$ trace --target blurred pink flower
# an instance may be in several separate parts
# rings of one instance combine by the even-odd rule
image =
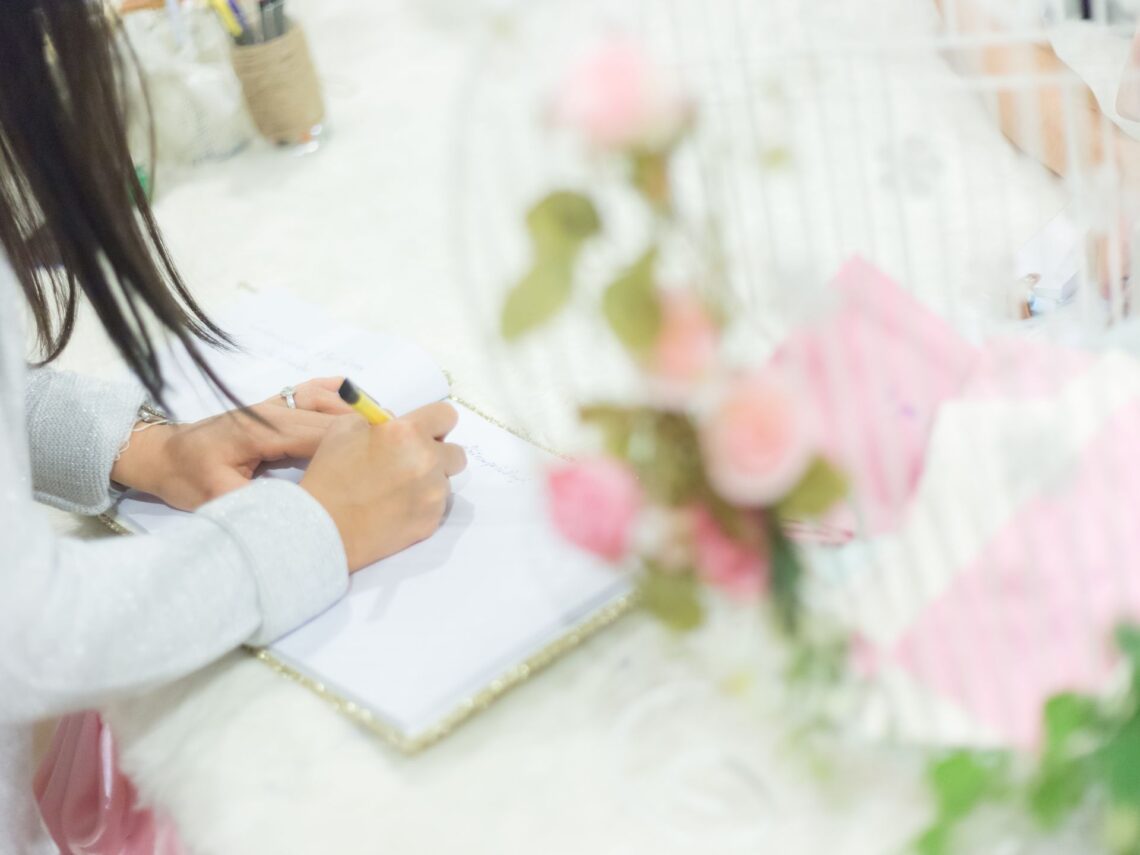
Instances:
[[[647,362],[647,367],[656,396],[669,406],[683,404],[700,381],[707,377],[716,359],[719,331],[703,302],[689,291],[668,291],[661,294],[662,324],[657,341]]]
[[[643,494],[635,474],[626,464],[609,457],[595,457],[558,467],[548,473],[547,485],[553,522],[560,533],[574,544],[614,563],[625,556],[631,543],[634,526],[643,504]]]
[[[747,599],[758,597],[768,586],[769,570],[767,555],[729,537],[706,508],[701,506],[693,510],[692,537],[697,573],[703,581],[736,597]]]
[[[722,498],[742,506],[767,506],[783,498],[795,487],[807,468],[815,451],[814,434],[806,409],[782,373],[772,368],[764,368],[741,375],[731,381],[701,426],[701,444],[710,483]]]
[[[573,66],[556,91],[553,107],[553,117],[556,123],[574,129],[593,147],[607,150],[636,148],[658,150],[674,140],[689,119],[690,107],[678,88],[672,84],[638,43],[624,38],[614,38],[600,45],[584,56]]]

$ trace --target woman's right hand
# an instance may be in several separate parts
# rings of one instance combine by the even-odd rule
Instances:
[[[379,426],[371,426],[357,414],[338,417],[321,443],[300,483],[331,515],[342,537],[350,571],[356,571],[428,537],[440,526],[450,493],[449,476],[458,474],[467,466],[463,448],[443,441],[457,423],[458,414],[451,405],[439,402]]]

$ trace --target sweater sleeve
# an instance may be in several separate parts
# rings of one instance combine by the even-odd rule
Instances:
[[[111,383],[83,377],[73,373],[41,368],[29,372],[24,404],[34,495],[37,500],[69,512],[92,515],[105,511],[112,501],[110,474],[116,458],[136,419],[138,410],[145,397],[143,389],[134,383]]]
[[[140,387],[101,383],[63,372],[25,369],[19,323],[19,289],[0,253],[0,722],[30,720],[101,705],[117,694],[136,691],[181,677],[243,644],[263,645],[319,614],[346,592],[348,576],[344,551],[336,526],[322,506],[296,484],[263,479],[206,505],[161,535],[139,535],[80,541],[57,536],[36,498],[76,512],[98,513],[111,502],[110,470],[144,397]]]
[[[20,501],[8,490],[0,496],[0,624],[0,720],[30,720],[96,705],[118,693],[134,691],[184,676],[242,644],[264,645],[332,605],[347,589],[346,562],[337,529],[322,507],[297,485],[265,479],[211,503],[162,536],[139,535],[84,542],[57,537],[29,496]]]

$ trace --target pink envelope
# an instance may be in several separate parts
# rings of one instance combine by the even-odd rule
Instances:
[[[825,521],[831,531],[853,531],[860,520],[865,534],[881,533],[897,526],[921,475],[926,447],[939,403],[959,394],[980,353],[935,314],[872,265],[857,257],[847,262],[832,282],[837,307],[821,320],[797,331],[779,349],[773,359],[807,392],[821,428],[824,452],[851,478],[851,491],[847,505]]]
[[[1140,401],[1123,408],[1088,446],[1069,483],[1026,504],[938,599],[921,611],[898,641],[885,650],[864,650],[861,659],[873,669],[884,662],[903,667],[921,683],[985,723],[1012,745],[1033,746],[1041,735],[1043,705],[1050,696],[1063,691],[1098,692],[1106,687],[1116,657],[1111,634],[1119,621],[1140,614],[1140,527],[1136,524],[1135,509],[1140,506],[1140,461],[1136,456],[1136,437],[1140,435]]]

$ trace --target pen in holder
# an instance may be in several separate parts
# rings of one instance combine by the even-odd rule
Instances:
[[[287,21],[283,34],[263,42],[248,44],[233,44],[231,54],[233,67],[240,81],[247,106],[257,128],[264,137],[279,145],[296,145],[311,150],[318,146],[323,127],[325,111],[320,85],[303,30],[295,22]]]

